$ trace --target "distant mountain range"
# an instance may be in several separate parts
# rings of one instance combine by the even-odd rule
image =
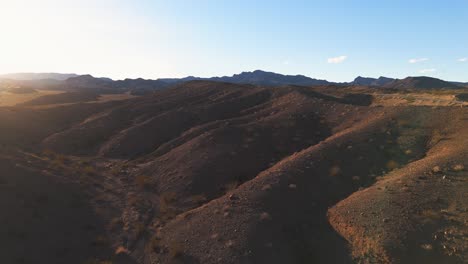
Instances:
[[[0,75],[0,79],[24,80],[39,80],[48,79],[59,80],[63,81],[69,78],[80,76],[77,74],[72,74],[52,73],[12,73],[10,74],[6,74]]]
[[[190,76],[185,78],[177,79],[159,79],[159,80],[170,83],[175,83],[183,81],[199,80],[203,80],[234,83],[241,84],[249,84],[269,86],[294,85],[310,86],[313,85],[327,85],[332,83],[325,80],[314,79],[303,75],[284,75],[276,73],[258,70],[251,72],[244,72],[230,76],[203,78]]]
[[[400,89],[431,89],[468,87],[468,83],[454,82],[450,82],[430,77],[408,77],[404,79],[397,79],[385,77],[373,78],[359,76],[351,82],[343,83],[330,82],[326,80],[315,79],[302,75],[284,75],[276,73],[258,70],[251,72],[244,72],[230,76],[203,78],[191,76],[183,78],[163,78],[155,80],[137,79],[114,80],[107,78],[97,78],[90,75],[65,74],[55,73],[24,73],[0,75],[0,87],[6,83],[11,87],[12,83],[19,87],[62,89],[92,89],[130,91],[135,94],[143,94],[154,90],[161,89],[180,83],[189,81],[200,80],[241,84],[249,84],[263,86],[279,86],[288,85],[311,86],[319,85],[356,86],[370,86]]]

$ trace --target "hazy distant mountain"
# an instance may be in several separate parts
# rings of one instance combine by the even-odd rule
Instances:
[[[79,75],[75,74],[71,74],[51,73],[14,73],[10,74],[6,74],[0,75],[0,78],[6,79],[21,80],[37,80],[46,79],[61,80],[65,80],[72,77],[76,77]]]
[[[221,81],[225,82],[238,83],[260,85],[270,86],[291,85],[301,85],[305,86],[316,85],[325,85],[330,84],[328,81],[315,79],[302,75],[284,75],[271,72],[267,72],[258,70],[251,72],[243,72],[239,74],[236,74],[231,77],[219,77],[211,78],[208,80],[217,81]]]
[[[119,80],[115,81],[107,78],[97,78],[90,75],[83,75],[76,77],[70,78],[64,81],[62,87],[66,89],[79,90],[83,90],[98,89],[102,92],[124,92],[129,91],[133,94],[143,95],[159,89],[165,88],[171,84],[160,80],[148,80],[140,78],[136,79],[131,79]]]
[[[41,89],[55,89],[59,87],[63,82],[64,81],[53,79],[49,79],[27,80],[4,79],[3,79],[0,78],[0,88],[13,89],[20,88]]]
[[[395,80],[383,86],[387,88],[404,89],[431,89],[452,88],[459,88],[461,87],[450,82],[444,81],[436,78],[428,77],[409,77],[399,80]]]
[[[170,84],[179,83],[184,82],[196,80],[208,80],[212,78],[205,78],[190,76],[182,78],[161,78],[157,80]],[[217,77],[212,77],[215,78],[219,78]]]
[[[64,81],[64,88],[112,88],[112,83],[114,82],[110,79],[106,78],[97,78],[90,75],[80,75],[80,76],[68,78],[68,79]]]
[[[459,86],[468,87],[468,83],[460,82],[449,82],[451,83]]]
[[[230,76],[204,78],[191,76],[183,78],[165,78],[154,80],[138,78],[139,79],[127,79],[115,81],[109,78],[99,78],[88,75],[65,74],[53,73],[32,73],[0,75],[0,88],[6,89],[22,87],[36,89],[62,89],[69,90],[98,89],[102,92],[125,92],[129,91],[133,94],[143,94],[150,93],[155,90],[162,89],[177,84],[195,80],[201,80],[239,84],[249,84],[263,86],[272,86],[295,85],[303,86],[326,85],[334,85],[345,86],[350,85],[371,86],[400,89],[429,89],[467,87],[468,83],[453,82],[449,82],[429,77],[410,77],[403,79],[394,79],[385,77],[373,78],[359,76],[349,83],[338,83],[312,78],[302,75],[286,75],[258,70],[251,72],[244,72]]]
[[[167,87],[170,84],[160,79],[156,80],[152,80],[139,78],[137,79],[128,79],[116,81],[114,82],[113,87],[119,88],[130,89],[159,89]]]
[[[284,75],[276,73],[258,70],[251,72],[244,72],[230,76],[203,78],[195,77],[191,76],[179,79],[158,79],[168,83],[173,83],[189,81],[196,80],[204,80],[213,81],[234,83],[239,84],[248,84],[268,86],[295,85],[301,85],[305,86],[316,85],[326,85],[331,83],[325,80],[321,80],[315,79],[302,75]]]
[[[377,79],[375,78],[371,78],[358,76],[351,84],[355,85],[374,86],[383,86],[394,81],[396,80],[392,78],[382,77],[382,76]]]

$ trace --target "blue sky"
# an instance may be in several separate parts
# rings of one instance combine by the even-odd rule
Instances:
[[[301,74],[333,81],[350,81],[358,75],[376,77],[380,76],[399,77],[426,75],[449,80],[468,81],[468,12],[468,1],[403,1],[399,0],[387,1],[254,1],[174,0],[168,1],[142,0],[102,1],[32,0],[0,1],[0,31],[6,38],[0,42],[0,73],[15,72],[68,72],[87,73],[119,79],[129,77],[155,78],[194,75],[203,77],[225,75],[260,69],[288,74]]]

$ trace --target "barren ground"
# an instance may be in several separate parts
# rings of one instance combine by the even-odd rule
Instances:
[[[466,263],[468,259],[468,205],[467,201],[468,107],[453,96],[464,91],[391,92],[365,87],[304,87],[294,86],[270,88],[247,85],[194,81],[146,96],[134,97],[127,94],[103,96],[98,100],[65,104],[50,104],[45,107],[11,106],[0,107],[0,171],[1,207],[6,214],[0,217],[2,237],[0,257],[6,263],[418,263]]]

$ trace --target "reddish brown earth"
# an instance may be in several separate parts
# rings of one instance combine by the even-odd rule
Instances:
[[[462,263],[468,261],[468,219],[466,158],[468,151],[468,109],[456,101],[444,106],[382,103],[385,99],[372,87],[303,87],[295,86],[268,88],[247,85],[194,81],[147,96],[122,101],[82,103],[39,109],[23,106],[0,108],[1,177],[0,188],[4,188],[2,209],[13,213],[1,217],[3,232],[1,258],[10,263]],[[24,259],[19,252],[32,252]],[[379,104],[372,103],[372,97],[379,98]]]

